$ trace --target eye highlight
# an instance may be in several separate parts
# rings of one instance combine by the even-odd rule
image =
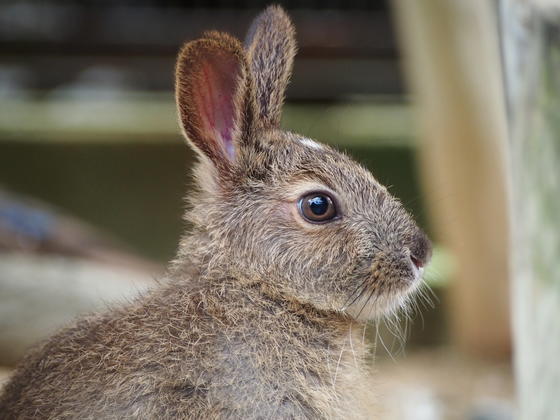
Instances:
[[[298,208],[303,218],[307,221],[313,223],[322,223],[330,221],[334,219],[338,216],[337,209],[333,199],[330,195],[322,192],[312,192],[314,193],[309,193],[300,198],[298,202]]]

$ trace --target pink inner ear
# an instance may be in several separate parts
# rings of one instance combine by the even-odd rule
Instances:
[[[194,91],[198,112],[200,117],[201,133],[209,145],[217,154],[233,160],[235,156],[234,143],[235,117],[235,93],[239,67],[235,57],[217,53],[206,58],[200,67],[201,72],[197,87]]]

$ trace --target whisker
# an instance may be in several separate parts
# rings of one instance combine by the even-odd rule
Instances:
[[[391,359],[392,361],[396,363],[396,361],[395,359],[385,344],[381,335],[379,332],[379,323],[376,323],[376,340],[379,339],[379,341]]]
[[[357,294],[357,296],[349,303],[347,303],[352,297],[355,294],[364,286],[365,286],[369,279],[367,278],[358,285],[354,291],[349,297],[343,306],[343,310],[344,309],[350,306],[356,302],[359,298],[362,295],[363,291],[367,289],[367,287],[363,288],[361,292]]]
[[[359,318],[362,312],[372,297],[375,291],[375,288],[372,288],[372,289],[367,299],[366,299],[356,318]]]

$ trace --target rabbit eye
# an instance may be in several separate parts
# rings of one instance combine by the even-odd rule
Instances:
[[[337,211],[333,199],[328,195],[324,193],[312,193],[304,196],[298,202],[299,211],[306,220],[313,223],[318,223],[327,222],[333,219],[337,216]]]

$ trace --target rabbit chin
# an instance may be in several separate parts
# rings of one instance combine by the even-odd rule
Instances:
[[[421,282],[419,272],[411,279],[401,279],[396,281],[390,291],[379,291],[374,289],[368,288],[351,304],[343,308],[343,312],[355,319],[363,322],[378,319],[384,316],[392,315],[403,309],[407,308]]]

